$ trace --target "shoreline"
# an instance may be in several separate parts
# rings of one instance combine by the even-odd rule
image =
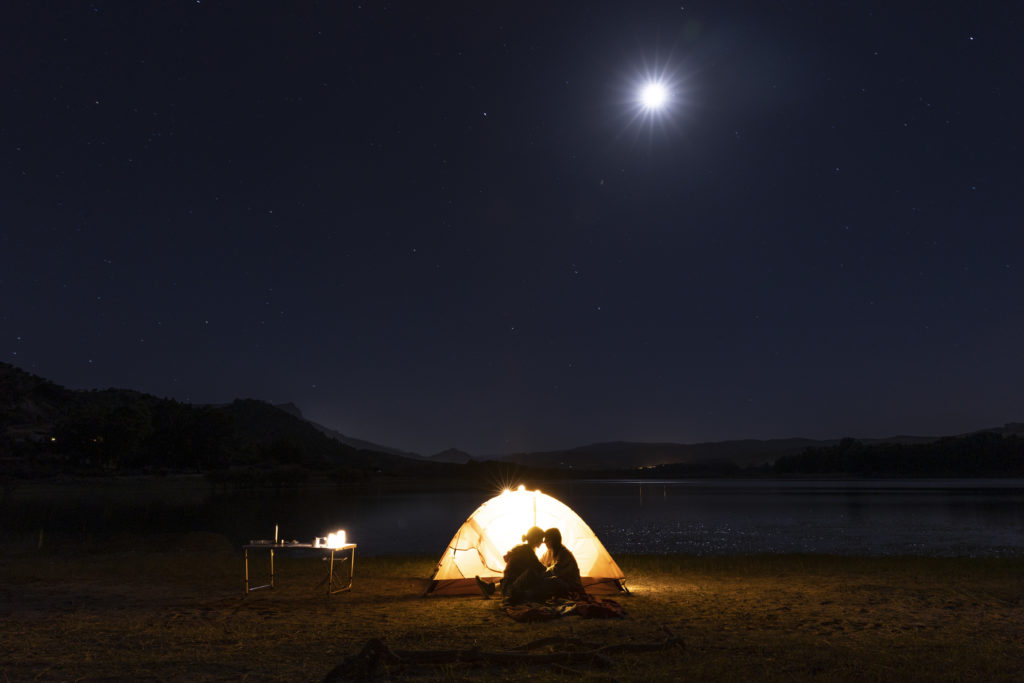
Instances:
[[[1019,557],[1024,555],[1024,538],[1015,522],[1024,480],[884,480],[851,482],[843,480],[749,482],[722,479],[631,482],[600,480],[543,482],[538,487],[577,508],[608,548],[614,551],[680,553],[696,556],[734,556],[755,553],[806,553],[888,557],[911,554],[922,557]],[[136,477],[37,482],[0,496],[0,538],[9,548],[32,549],[57,543],[72,549],[95,547],[125,534],[179,533],[202,531],[224,534],[234,542],[271,536],[278,521],[288,538],[310,539],[327,531],[326,526],[345,527],[364,542],[362,552],[381,554],[439,551],[471,511],[497,493],[494,489],[452,480],[442,492],[431,482],[396,482],[388,477],[380,487],[345,491],[329,484],[301,488],[224,490],[211,486],[200,474],[175,477]],[[874,510],[882,512],[897,503],[918,505],[925,515],[911,527],[879,527]],[[811,507],[828,500],[827,506],[807,518],[787,516],[794,500]],[[723,506],[743,505],[747,499],[764,501],[768,506],[722,513]],[[616,500],[631,511],[628,520],[619,515]],[[989,525],[979,531],[975,522],[984,513]],[[994,526],[993,505],[999,505],[999,526]],[[867,524],[856,521],[866,514]]]
[[[876,558],[802,555],[715,557],[616,555],[632,594],[615,597],[629,614],[625,620],[566,617],[545,623],[519,624],[506,617],[496,601],[472,597],[421,597],[437,557],[357,555],[353,591],[326,597],[324,565],[317,557],[279,557],[276,588],[243,596],[241,551],[217,534],[194,533],[170,537],[134,537],[82,553],[56,549],[0,556],[0,639],[6,675],[12,680],[102,678],[141,680],[318,680],[374,637],[396,650],[510,650],[537,639],[575,639],[598,645],[660,641],[670,630],[685,646],[658,654],[615,654],[604,669],[582,668],[585,676],[611,676],[619,680],[806,680],[826,677],[835,680],[1019,680],[1019,655],[1024,636],[1024,559],[920,558]],[[452,662],[439,668],[418,669],[393,665],[388,674],[393,680],[509,680],[532,677],[577,681],[580,674],[533,665],[497,666]]]
[[[325,480],[278,486],[254,486],[212,482],[205,473],[159,474],[66,475],[35,478],[7,478],[4,483],[4,496],[16,491],[50,492],[80,487],[86,489],[108,489],[120,486],[148,486],[154,488],[201,488],[222,492],[330,490],[365,492],[368,488],[380,492],[467,490],[493,490],[493,486],[477,478],[373,476],[363,480],[338,482]],[[522,479],[539,484],[607,483],[621,484],[654,485],[685,482],[704,483],[776,482],[785,483],[837,482],[842,483],[914,482],[924,484],[934,484],[943,482],[1008,484],[1012,488],[1024,488],[1024,477],[952,477],[946,476],[896,477],[892,476],[870,477],[837,474],[829,475],[708,476],[652,477],[648,475],[624,476],[620,473],[608,472],[606,477],[594,472],[582,476],[557,475],[551,476],[537,476],[533,474]]]

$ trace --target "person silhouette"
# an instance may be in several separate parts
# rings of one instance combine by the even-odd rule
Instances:
[[[544,543],[547,549],[540,562],[546,567],[545,574],[545,584],[548,594],[554,597],[567,597],[585,593],[582,583],[578,564],[573,554],[562,542],[561,534],[559,528],[550,528],[544,532]]]
[[[536,552],[544,539],[544,531],[539,527],[533,526],[522,537],[523,543],[510,549],[504,556],[505,566],[502,578],[499,583],[502,594],[505,600],[512,604],[535,600],[538,596],[543,583],[545,568],[538,558]],[[483,581],[477,576],[476,581],[485,598],[492,596],[496,589],[494,584]]]

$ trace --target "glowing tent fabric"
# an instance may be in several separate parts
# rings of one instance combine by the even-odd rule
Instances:
[[[478,592],[474,577],[502,577],[505,565],[503,557],[510,548],[522,542],[521,537],[530,526],[538,526],[544,529],[556,527],[560,530],[564,545],[569,548],[577,560],[584,585],[589,592],[613,592],[621,590],[624,574],[586,523],[570,508],[554,498],[539,491],[526,491],[522,487],[515,491],[507,491],[482,504],[458,530],[439,561],[427,593],[440,594],[469,594]],[[538,552],[546,550],[542,544]]]

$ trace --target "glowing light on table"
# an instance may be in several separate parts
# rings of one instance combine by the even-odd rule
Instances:
[[[343,529],[338,531],[329,533],[326,540],[324,547],[337,549],[342,547],[347,544],[346,537],[346,533]]]

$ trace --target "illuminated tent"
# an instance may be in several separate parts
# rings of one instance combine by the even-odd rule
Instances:
[[[522,536],[529,527],[538,526],[544,529],[556,527],[560,530],[563,543],[574,555],[579,566],[583,584],[588,592],[614,592],[623,590],[624,574],[586,523],[570,508],[554,498],[539,491],[526,491],[521,485],[517,491],[506,491],[482,504],[458,530],[437,565],[428,594],[470,594],[479,592],[474,577],[501,579],[505,567],[504,556],[509,549],[522,542]],[[543,544],[538,550],[539,556],[545,549]]]

